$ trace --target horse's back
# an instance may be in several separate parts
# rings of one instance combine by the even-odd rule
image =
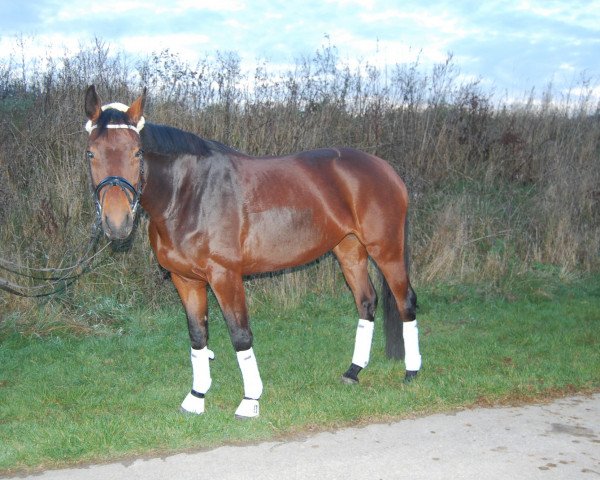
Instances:
[[[396,199],[404,203],[407,198],[406,188],[402,180],[388,162],[378,157],[356,149],[348,148],[322,148],[280,157],[260,157],[243,159],[243,183],[249,190],[251,204],[260,205],[264,199],[284,194],[294,204],[294,198],[303,203],[310,197],[331,203],[355,203],[357,199],[364,196],[372,199]]]

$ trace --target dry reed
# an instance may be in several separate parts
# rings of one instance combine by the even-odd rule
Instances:
[[[384,71],[365,63],[352,68],[338,58],[336,49],[329,44],[285,72],[261,61],[253,75],[240,71],[240,59],[234,54],[216,54],[191,66],[167,50],[136,62],[119,53],[110,54],[108,46],[98,39],[73,56],[45,60],[45,68],[31,68],[43,62],[17,66],[15,62],[0,62],[0,256],[31,266],[57,266],[71,263],[87,240],[93,217],[87,173],[82,153],[85,147],[82,106],[83,90],[91,83],[97,84],[104,100],[132,101],[144,84],[149,87],[150,97],[146,115],[150,121],[174,125],[223,142],[252,154],[278,154],[324,146],[348,145],[377,154],[390,162],[406,180],[411,193],[410,238],[414,283],[456,280],[493,281],[516,270],[525,271],[536,263],[551,263],[566,271],[591,271],[600,268],[600,107],[592,103],[592,97],[552,98],[551,90],[520,103],[497,102],[476,83],[462,84],[451,58],[427,72],[418,64],[399,65]],[[158,302],[173,291],[151,255],[142,219],[136,239],[127,251],[104,256],[94,270],[71,288],[41,307],[80,316],[91,299],[106,294],[118,304]],[[308,291],[332,291],[340,287],[341,278],[333,260],[327,258],[316,267],[252,280],[255,290],[274,292],[280,303],[296,302]],[[0,295],[2,318],[40,306],[39,302]]]

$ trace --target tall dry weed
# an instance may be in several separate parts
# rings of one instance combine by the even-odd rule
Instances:
[[[476,82],[462,83],[451,57],[428,71],[417,62],[381,69],[365,62],[352,67],[340,59],[335,46],[327,45],[284,70],[261,60],[253,73],[241,71],[241,60],[234,52],[201,57],[194,66],[185,62],[175,53],[168,50],[134,61],[98,39],[71,56],[32,60],[31,66],[10,62],[0,63],[0,255],[25,265],[46,266],[66,265],[74,261],[88,238],[93,215],[87,172],[82,156],[84,145],[82,95],[88,84],[95,83],[105,101],[132,101],[144,86],[149,86],[147,120],[173,125],[228,144],[255,155],[281,154],[318,147],[349,145],[387,159],[406,180],[411,195],[410,232],[413,277],[417,283],[456,279],[480,281],[499,278],[514,269],[525,270],[535,262],[552,263],[568,270],[597,270],[600,266],[600,108],[588,97],[552,100],[551,90],[517,104],[496,100]],[[110,295],[118,302],[158,303],[174,293],[151,253],[141,220],[135,241],[124,251],[102,254],[92,272],[63,294],[50,301],[61,307],[54,311],[85,315],[85,306],[101,295]],[[331,258],[312,268],[251,280],[257,290],[275,292],[281,303],[298,301],[306,291],[330,291],[340,286],[339,269]],[[40,304],[0,294],[0,308],[7,313]]]

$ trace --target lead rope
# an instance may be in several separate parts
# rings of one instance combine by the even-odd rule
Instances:
[[[18,284],[10,281],[4,277],[0,277],[0,289],[12,294],[23,297],[36,298],[48,296],[58,293],[72,284],[81,276],[88,271],[92,264],[93,260],[101,254],[112,242],[109,242],[97,252],[94,251],[101,232],[101,226],[100,219],[98,216],[92,228],[92,232],[87,246],[82,254],[74,264],[68,267],[58,268],[38,268],[23,266],[11,261],[0,258],[0,269],[7,271],[20,276],[48,282],[47,284],[31,286]],[[47,277],[38,275],[45,273],[61,273],[61,275]],[[46,291],[41,290],[49,288],[52,290]]]
[[[94,252],[97,242],[102,232],[101,223],[101,211],[98,207],[98,202],[96,198],[96,216],[89,242],[83,253],[72,266],[60,268],[37,268],[24,266],[0,257],[0,269],[4,270],[17,275],[35,280],[41,280],[49,283],[42,285],[31,286],[14,283],[3,277],[0,277],[0,289],[12,294],[23,297],[36,298],[48,296],[58,293],[72,284],[81,276],[89,270],[93,260],[103,252],[113,242],[109,241],[99,252]],[[143,153],[140,159],[140,178],[131,207],[134,217],[139,206],[140,199],[145,183],[145,173]],[[61,273],[57,276],[43,276],[44,273]],[[50,291],[39,292],[50,287]]]
[[[112,242],[108,242],[100,251],[89,254],[94,250],[101,232],[101,211],[98,207],[97,197],[95,201],[96,213],[96,219],[92,229],[92,234],[88,246],[77,262],[70,267],[58,268],[36,268],[20,265],[14,262],[0,258],[0,269],[4,270],[23,277],[49,282],[49,284],[32,286],[22,285],[12,282],[0,276],[0,289],[19,296],[28,297],[40,297],[49,296],[62,291],[77,280],[80,276],[87,272],[93,260],[105,250]],[[131,206],[134,217],[139,206],[140,199],[145,183],[144,159],[142,154],[140,161],[140,179],[137,190],[134,190],[134,200]],[[143,115],[136,125],[119,124],[115,125],[109,124],[106,128],[124,128],[133,130],[139,134],[145,123]],[[129,107],[119,103],[113,103],[102,107],[102,111],[111,108],[126,112]],[[91,119],[84,127],[89,134],[98,126],[92,124]],[[56,273],[65,271],[63,275],[51,277],[36,275],[46,273]],[[44,288],[53,288],[51,291],[36,293]],[[24,271],[37,273],[24,273]]]

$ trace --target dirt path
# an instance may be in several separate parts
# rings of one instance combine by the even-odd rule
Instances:
[[[382,424],[318,434],[290,442],[267,442],[250,446],[229,446],[203,452],[179,454],[168,457],[45,472],[24,478],[48,480],[174,479],[178,480],[197,479],[207,480],[282,479],[409,479],[413,480],[458,479],[600,479],[600,394],[564,398],[545,404],[516,407],[474,409],[452,414],[441,414],[389,424]]]

